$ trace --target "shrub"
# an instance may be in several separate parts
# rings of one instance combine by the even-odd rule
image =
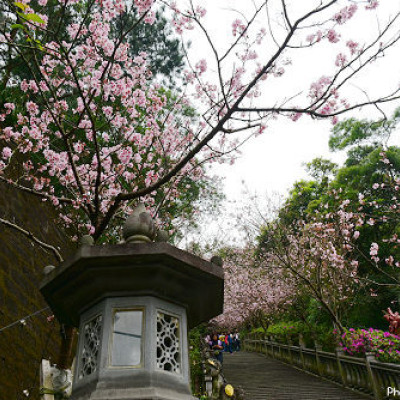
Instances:
[[[286,322],[282,322],[270,325],[267,331],[267,335],[272,335],[274,339],[280,342],[287,343],[289,339],[295,345],[299,344],[298,339],[301,333],[307,347],[312,348],[316,340],[325,350],[329,351],[334,349],[335,339],[331,328],[321,325],[310,327],[310,325],[300,321],[288,321]]]
[[[374,353],[377,359],[383,362],[400,363],[400,336],[396,335],[380,330],[372,328],[366,329],[355,329],[351,328],[346,330],[340,337],[339,345],[346,354],[357,356],[363,356],[366,352],[370,352]]]
[[[287,321],[289,322],[282,322],[274,324],[269,326],[267,331],[267,335],[272,335],[277,340],[281,342],[286,342],[289,340],[293,340],[298,338],[299,333],[304,333],[308,329],[300,322]]]

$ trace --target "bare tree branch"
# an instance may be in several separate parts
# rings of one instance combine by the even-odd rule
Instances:
[[[51,251],[59,263],[60,262],[64,262],[63,258],[58,250],[53,246],[49,244],[44,242],[39,239],[29,231],[26,230],[16,224],[11,222],[11,221],[1,218],[0,219],[0,223],[23,234],[25,236],[30,240],[37,244],[44,249],[47,250]]]

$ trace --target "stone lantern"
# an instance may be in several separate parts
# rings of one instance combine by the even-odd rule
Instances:
[[[75,255],[56,269],[49,272],[42,283],[41,291],[57,317],[62,322],[79,328],[78,350],[76,356],[72,395],[72,400],[193,400],[190,389],[187,329],[222,313],[223,301],[223,272],[221,267],[179,249],[164,242],[153,242],[156,233],[153,221],[140,205],[128,219],[124,227],[124,244],[94,246],[83,244]]]

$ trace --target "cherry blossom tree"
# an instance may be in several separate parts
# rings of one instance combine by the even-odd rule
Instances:
[[[376,286],[391,286],[396,288],[400,288],[400,276],[399,272],[400,264],[400,254],[399,250],[400,240],[398,231],[400,220],[400,200],[399,193],[400,189],[399,162],[399,153],[391,149],[380,151],[380,162],[382,166],[381,179],[373,184],[369,196],[362,194],[359,195],[359,208],[360,220],[364,226],[369,227],[380,234],[375,236],[380,239],[369,243],[369,254],[363,254],[364,258],[370,261],[377,273],[382,279],[370,279],[369,281]]]
[[[398,238],[399,216],[399,153],[397,147],[376,147],[368,161],[368,168],[361,169],[365,175],[367,170],[370,175],[365,176],[367,182],[375,180],[371,187],[364,184],[357,186],[349,178],[346,188],[337,187],[337,180],[323,184],[323,191],[314,191],[320,195],[309,198],[303,196],[304,206],[303,214],[296,207],[297,203],[291,197],[280,211],[277,218],[265,226],[260,236],[260,261],[267,268],[277,267],[282,269],[282,275],[288,274],[298,278],[296,286],[299,293],[303,291],[316,300],[338,326],[342,321],[349,304],[368,301],[376,302],[375,298],[381,293],[380,301],[397,303],[399,283],[399,246]],[[346,182],[351,167],[345,167],[337,171],[341,178],[340,183]]]
[[[225,249],[224,253],[224,273],[225,281],[224,304],[224,312],[213,321],[220,326],[231,329],[237,328],[250,319],[259,319],[261,322],[275,315],[280,314],[285,307],[292,301],[294,292],[291,287],[289,279],[284,279],[279,275],[258,267],[255,262],[254,253],[255,249],[249,247],[244,249]]]
[[[25,61],[33,79],[17,82],[23,103],[5,102],[1,118],[4,123],[1,137],[9,144],[2,148],[1,179],[17,188],[51,201],[61,211],[60,216],[67,226],[75,224],[78,230],[100,237],[111,217],[118,210],[118,217],[130,211],[130,203],[119,209],[115,197],[124,192],[138,190],[148,187],[162,175],[190,144],[193,134],[189,126],[193,119],[193,111],[184,99],[173,94],[154,83],[150,86],[150,72],[146,65],[144,53],[133,59],[128,56],[128,45],[122,40],[139,22],[152,23],[153,15],[146,5],[138,3],[135,10],[140,17],[130,28],[122,27],[117,40],[111,40],[111,22],[125,10],[125,2],[110,4],[108,8],[95,2],[91,2],[91,16],[81,15],[74,9],[76,1],[59,5],[71,14],[77,13],[79,23],[71,23],[67,28],[69,41],[53,41],[42,45],[38,39],[28,53],[20,50],[22,44],[16,47],[18,55]],[[192,182],[201,179],[204,171],[194,158],[189,161],[179,174],[169,178],[171,184],[163,186],[163,191],[144,194],[144,201],[151,206],[157,201],[156,213],[166,201],[173,198],[176,206],[180,194],[193,191]],[[18,18],[22,24],[12,27],[27,35],[30,44],[40,29],[45,30],[46,14],[35,14],[26,2],[18,4]],[[11,181],[7,171],[22,163],[22,170],[17,179]],[[36,16],[43,23],[32,23],[32,15]]]
[[[267,270],[278,270],[281,277],[289,277],[293,280],[297,293],[306,294],[317,301],[330,317],[332,321],[339,329],[344,330],[341,321],[346,307],[353,301],[353,297],[361,284],[357,277],[358,263],[353,257],[354,243],[358,238],[354,214],[345,210],[348,203],[344,202],[336,212],[331,212],[314,219],[310,222],[294,221],[291,227],[276,221],[265,228],[260,240],[259,263]]]
[[[226,285],[224,314],[216,320],[223,327],[236,327],[247,319],[256,319],[259,326],[262,319],[277,318],[288,308],[298,316],[307,320],[306,309],[310,304],[299,304],[303,298],[314,299],[341,331],[347,310],[364,296],[376,296],[376,287],[398,286],[398,212],[399,206],[398,199],[399,183],[393,163],[396,163],[395,153],[381,151],[382,179],[372,187],[369,196],[360,193],[358,204],[342,197],[343,190],[332,189],[325,197],[320,206],[305,220],[294,220],[290,225],[287,219],[282,220],[275,214],[275,218],[271,219],[261,214],[257,206],[255,211],[264,226],[259,237],[259,248],[254,248],[251,241],[245,249],[232,249],[226,253],[224,269]],[[374,242],[368,245],[369,235],[365,232],[365,227],[381,231],[379,243]],[[285,215],[285,207],[281,207],[279,216]],[[371,249],[369,253],[364,252],[365,245]],[[242,218],[252,213],[244,212]],[[361,262],[363,271],[358,271]]]
[[[87,2],[77,0],[5,2],[6,21],[1,25],[0,43],[11,55],[16,54],[30,71],[30,80],[9,80],[18,94],[18,100],[3,99],[0,105],[1,139],[5,144],[1,151],[0,180],[50,202],[60,210],[60,217],[67,226],[74,224],[81,233],[90,233],[98,241],[107,232],[115,232],[115,219],[126,217],[134,203],[141,199],[157,214],[165,201],[172,201],[190,188],[189,182],[202,178],[204,163],[212,161],[232,161],[239,146],[251,136],[262,133],[270,121],[280,115],[296,121],[301,115],[336,120],[339,115],[362,106],[383,104],[399,97],[398,85],[389,93],[361,100],[347,95],[350,84],[366,68],[392,50],[399,41],[399,11],[385,19],[367,43],[348,36],[345,27],[366,13],[379,13],[378,1],[314,0],[299,10],[291,1],[254,1],[247,17],[235,19],[232,24],[232,37],[221,46],[214,41],[206,26],[206,9],[192,2],[162,0],[91,0]],[[154,23],[154,13],[161,3],[169,10],[168,18],[179,34],[195,28],[203,34],[213,57],[205,59],[186,50],[188,68],[185,73],[182,91],[178,95],[163,89],[151,75],[144,53],[134,58],[129,56],[127,36],[139,24]],[[321,43],[330,43],[335,54],[331,70],[302,88],[301,93],[273,93],[268,87],[276,80],[290,76],[291,66],[299,58],[298,52],[318,51]],[[128,26],[115,23],[124,13],[132,11],[138,17]],[[49,12],[59,16],[59,26],[65,26],[65,31],[47,24]]]

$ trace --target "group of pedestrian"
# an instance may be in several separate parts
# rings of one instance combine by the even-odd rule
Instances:
[[[206,343],[210,346],[216,359],[222,363],[223,359],[223,352],[227,352],[232,353],[235,351],[240,351],[240,336],[238,332],[222,333],[219,334],[215,332],[208,335],[205,339]]]

